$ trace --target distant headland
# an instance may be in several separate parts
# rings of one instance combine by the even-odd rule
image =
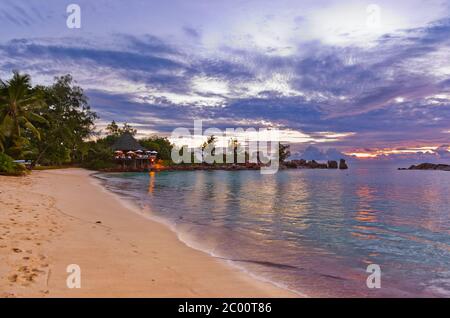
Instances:
[[[412,165],[408,168],[400,168],[397,170],[435,170],[450,171],[450,165],[444,164],[423,163],[422,163],[417,165]]]

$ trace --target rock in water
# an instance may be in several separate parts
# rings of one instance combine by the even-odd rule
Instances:
[[[308,161],[307,164],[308,167],[314,169],[318,168],[318,163],[314,160],[310,160],[312,161]]]
[[[339,165],[339,169],[348,169],[348,167],[345,160],[344,159],[340,159]]]
[[[331,161],[328,161],[328,169],[338,169],[338,165],[337,161],[333,161],[335,160]]]

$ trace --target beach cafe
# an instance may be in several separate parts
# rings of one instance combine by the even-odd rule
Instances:
[[[125,170],[142,170],[144,171],[152,169],[156,163],[158,153],[155,151],[148,150],[140,145],[138,141],[129,133],[124,133],[115,143],[113,146],[114,156],[115,161]]]

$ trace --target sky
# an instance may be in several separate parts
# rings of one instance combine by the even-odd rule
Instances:
[[[2,0],[0,4],[0,78],[7,81],[14,69],[30,74],[34,84],[50,84],[54,77],[69,73],[85,91],[92,107],[100,117],[97,125],[100,130],[110,121],[132,123],[139,131],[139,137],[151,134],[169,135],[177,127],[192,127],[195,119],[202,119],[204,127],[231,128],[276,128],[280,130],[282,140],[290,143],[293,151],[300,151],[312,145],[321,149],[331,148],[361,158],[422,157],[427,154],[440,158],[450,158],[450,0],[365,1],[231,0],[124,1]],[[67,6],[75,3],[80,7],[81,28],[68,28]]]

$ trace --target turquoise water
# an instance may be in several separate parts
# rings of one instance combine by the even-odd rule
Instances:
[[[181,238],[189,244],[222,258],[257,276],[287,287],[304,295],[325,297],[329,296],[346,297],[358,296],[389,297],[450,297],[450,173],[442,171],[397,171],[394,166],[372,166],[358,165],[347,171],[323,170],[283,170],[274,175],[262,175],[257,171],[186,171],[151,173],[98,174],[107,188],[136,203],[143,208],[149,206],[154,214],[163,218],[174,225]],[[378,264],[381,269],[381,289],[369,289],[366,285],[368,264]]]

